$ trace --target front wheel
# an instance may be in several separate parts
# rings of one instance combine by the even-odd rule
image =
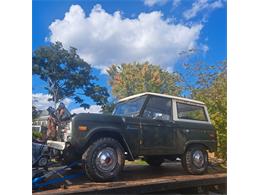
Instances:
[[[114,179],[118,176],[122,169],[123,169],[125,160],[124,151],[120,143],[116,140],[112,138],[103,138],[99,139],[89,146],[85,153],[84,153],[82,157],[84,164],[85,171],[90,180],[97,181],[110,181]]]
[[[196,174],[194,175],[202,174],[207,171],[208,163],[208,154],[204,147],[200,146],[192,146],[187,149],[182,158],[182,164],[183,168],[191,174]]]

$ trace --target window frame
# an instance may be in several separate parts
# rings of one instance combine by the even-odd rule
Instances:
[[[173,119],[173,106],[174,108],[172,98],[165,97],[152,95],[149,95],[144,103],[143,107],[140,112],[140,116],[145,119],[152,120],[168,121],[171,121],[172,123]],[[170,118],[169,120],[157,119],[152,119],[146,118],[143,116],[145,108],[146,108],[149,102],[152,97],[156,98],[160,98],[169,100],[171,103],[171,113]]]
[[[135,99],[144,97],[145,98],[143,103],[142,104],[142,105],[138,113],[135,117],[137,117],[141,116],[143,111],[144,107],[146,104],[148,97],[147,95],[144,95],[131,99],[117,103],[116,105],[117,107],[117,104],[124,103],[122,102],[127,102]],[[117,116],[126,116],[130,117],[131,116],[125,115],[114,115]],[[112,113],[113,116],[114,114],[114,112],[116,107],[115,107]]]
[[[197,104],[192,102],[184,101],[177,100],[173,99],[173,116],[174,116],[173,120],[176,121],[180,121],[194,123],[198,123],[211,124],[210,118],[208,113],[207,108],[205,105],[201,104]],[[186,119],[178,118],[177,102],[178,103],[186,104],[190,105],[202,107],[205,114],[206,119],[205,121],[199,120]]]

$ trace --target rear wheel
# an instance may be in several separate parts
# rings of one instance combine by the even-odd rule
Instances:
[[[89,146],[85,153],[84,153],[82,157],[84,164],[85,171],[87,175],[91,180],[96,181],[110,181],[116,178],[124,167],[125,157],[123,148],[119,142],[112,138],[103,138],[99,139]]]
[[[144,159],[149,165],[153,167],[157,167],[161,166],[161,165],[164,161],[164,159],[160,157],[151,156],[153,157],[149,156],[145,156],[147,157],[144,157]]]
[[[187,149],[182,158],[182,165],[186,171],[187,171],[191,174],[202,174],[207,171],[208,163],[208,154],[206,150],[203,146],[192,146]]]

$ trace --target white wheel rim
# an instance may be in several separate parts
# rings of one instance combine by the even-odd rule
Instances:
[[[115,167],[117,163],[117,155],[116,151],[112,148],[111,147],[107,147],[99,151],[99,152],[96,158],[96,163],[97,169],[103,172],[108,172],[112,171]]]
[[[193,163],[197,168],[202,168],[205,162],[204,156],[202,151],[198,150],[194,152],[192,157]]]

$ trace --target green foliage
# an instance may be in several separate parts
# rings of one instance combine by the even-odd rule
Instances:
[[[41,132],[36,131],[32,131],[32,137],[35,139],[42,139],[43,136]]]
[[[140,64],[138,63],[131,64],[113,65],[108,69],[109,78],[109,82],[112,87],[112,93],[115,97],[119,99],[132,95],[144,92],[152,92],[164,94],[175,95],[180,95],[182,88],[178,85],[181,81],[180,76],[176,73],[170,73],[166,71],[161,69],[160,66],[154,65],[147,63]]]
[[[147,162],[141,159],[138,159],[134,161],[128,161],[126,160],[125,164],[128,165],[148,165]]]
[[[32,120],[35,120],[38,116],[38,111],[36,107],[34,106],[32,106]]]
[[[218,148],[217,155],[218,156],[226,160],[227,156],[226,157],[227,147],[227,81],[226,60],[219,65],[212,67],[205,68],[203,72],[202,69],[198,69],[197,75],[198,74],[195,87],[192,90],[192,94],[193,98],[202,101],[207,105],[209,114],[212,122],[217,131],[218,144]]]
[[[78,55],[75,48],[71,47],[69,50],[65,50],[60,42],[57,42],[48,46],[39,47],[39,48],[33,52],[32,63],[32,68],[33,74],[38,75],[41,79],[47,83],[47,85],[45,88],[52,97],[50,100],[54,101],[56,103],[63,99],[67,97],[73,98],[75,102],[80,104],[81,107],[87,108],[90,106],[82,99],[86,96],[92,98],[98,105],[102,105],[107,103],[108,92],[107,92],[106,88],[100,86],[94,83],[97,79],[91,72],[91,66],[82,59]]]

